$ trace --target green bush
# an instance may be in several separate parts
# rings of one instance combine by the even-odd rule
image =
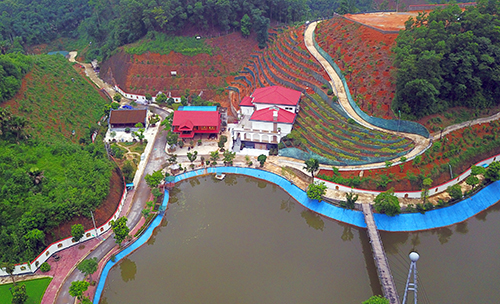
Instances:
[[[47,272],[51,270],[51,268],[50,264],[49,264],[46,262],[45,262],[41,264],[40,268],[41,272]]]

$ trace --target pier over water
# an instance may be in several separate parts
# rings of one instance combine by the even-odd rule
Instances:
[[[368,234],[372,248],[373,255],[382,289],[385,298],[389,300],[391,304],[400,304],[400,300],[397,292],[396,287],[388,262],[378,230],[374,220],[371,205],[366,204],[362,204],[362,210],[365,217],[365,221],[368,229]]]

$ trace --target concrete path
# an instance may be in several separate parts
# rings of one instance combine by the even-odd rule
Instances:
[[[357,122],[365,127],[408,138],[415,143],[415,147],[405,156],[408,160],[423,152],[429,147],[430,139],[424,137],[416,134],[397,132],[380,128],[369,123],[362,119],[354,110],[348,101],[345,89],[341,80],[333,68],[328,62],[316,49],[313,42],[313,34],[318,22],[312,22],[307,28],[304,37],[306,46],[308,50],[319,62],[323,67],[331,79],[330,83],[336,90],[337,96],[340,104],[349,116]],[[376,163],[362,166],[355,166],[357,170],[381,165],[385,167],[385,163]],[[393,160],[394,161],[398,161],[399,157]]]
[[[112,97],[116,94],[116,92],[113,87],[109,84],[100,79],[89,63],[83,63],[76,61],[77,52],[75,51],[71,51],[73,52],[69,52],[69,61],[77,63],[84,67],[86,75],[88,76],[95,85],[101,89],[105,89],[108,94]]]
[[[128,220],[127,225],[132,231],[141,225],[143,221],[141,212],[152,193],[143,178],[144,174],[149,174],[161,168],[167,157],[164,149],[166,142],[166,132],[162,132],[162,127],[158,127],[160,128],[155,137],[148,141],[153,144],[145,151],[146,157],[144,161],[145,166],[142,170],[138,170],[138,176],[135,189],[129,192],[120,216],[127,216]],[[92,276],[95,281],[98,278],[103,265],[112,252],[118,250],[111,231],[103,235],[104,240],[97,243],[87,245],[84,253],[73,258],[66,266],[61,268],[59,272],[55,273],[54,277],[58,277],[57,281],[51,289],[56,289],[56,292],[45,293],[42,303],[55,303],[62,304],[73,303],[74,298],[69,295],[69,288],[74,280],[83,280],[84,276],[80,271],[76,269],[76,265],[83,259],[96,257],[100,262],[99,271]],[[94,287],[90,287],[86,294],[92,298],[94,293]],[[165,118],[165,112],[160,110],[151,110]],[[63,250],[60,254],[59,255],[63,254]]]
[[[454,131],[474,125],[485,123],[487,123],[500,119],[500,112],[499,112],[495,114],[487,117],[480,118],[449,126],[444,129],[442,133],[438,132],[431,134],[433,137],[434,141],[439,140],[441,137],[446,135]]]

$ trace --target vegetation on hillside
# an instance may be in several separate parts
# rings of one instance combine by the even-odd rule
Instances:
[[[95,143],[91,143],[90,136],[97,128],[92,126],[100,117],[107,102],[87,81],[82,78],[62,56],[33,56],[34,65],[31,72],[25,77],[26,87],[13,99],[1,104],[0,165],[0,246],[0,262],[20,262],[31,261],[46,247],[45,235],[53,228],[75,216],[81,215],[90,216],[89,211],[95,209],[108,194],[112,168],[112,164],[107,158],[102,140],[96,139]],[[75,130],[74,136],[70,130]]]
[[[12,53],[5,55],[0,55],[0,102],[7,100],[12,97],[20,89],[22,77],[30,70],[32,63],[31,57],[17,53]]]
[[[145,38],[136,45],[131,45],[124,48],[127,53],[140,55],[149,52],[165,55],[169,54],[172,51],[188,56],[192,56],[203,53],[211,55],[213,50],[211,47],[206,44],[204,39],[196,39],[196,37],[183,37],[179,36],[175,37],[170,37],[163,33],[152,31],[147,34]]]
[[[393,109],[401,111],[407,118],[419,118],[427,115],[445,112],[449,107],[463,106],[473,109],[483,109],[499,103],[500,91],[498,84],[500,77],[500,37],[498,29],[500,22],[499,14],[500,10],[500,4],[498,0],[480,0],[477,5],[468,7],[464,12],[456,4],[432,12],[428,15],[423,13],[407,22],[405,31],[401,31],[397,39],[397,45],[394,49],[395,55],[395,64],[398,68],[396,96],[393,105]]]

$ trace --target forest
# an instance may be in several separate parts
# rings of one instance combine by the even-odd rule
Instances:
[[[500,88],[498,84],[500,80],[500,3],[496,0],[479,0],[476,7],[470,6],[463,12],[456,4],[427,14],[422,13],[414,19],[407,21],[405,30],[400,32],[396,40],[397,44],[393,50],[395,54],[395,64],[398,69],[397,76],[396,95],[393,102],[393,110],[402,112],[405,118],[414,119],[437,113],[442,113],[451,107],[464,106],[471,109],[482,109],[500,104]]]
[[[122,0],[118,1],[60,0],[51,1],[41,0],[8,0],[0,2],[0,49],[2,53],[21,51],[29,46],[50,42],[60,38],[68,38],[79,41],[79,45],[88,46],[87,57],[100,59],[107,58],[117,47],[134,42],[143,37],[149,32],[161,32],[173,36],[186,34],[186,29],[191,34],[198,32],[223,34],[232,31],[240,31],[244,37],[249,36],[251,32],[255,32],[261,48],[266,45],[268,28],[272,22],[286,24],[318,17],[332,17],[334,10],[348,13],[373,10],[373,0],[274,0],[201,0],[197,1],[187,0]]]
[[[108,160],[104,145],[98,137],[94,144],[90,139],[90,134],[99,129],[95,124],[102,115],[108,103],[72,66],[63,56],[38,55],[29,57],[32,64],[31,70],[24,80],[26,89],[0,105],[0,249],[0,263],[5,262],[13,263],[31,261],[48,245],[45,240],[54,227],[78,215],[89,216],[89,211],[97,208],[108,194],[111,174],[114,165]],[[15,61],[11,68],[21,68],[25,61],[21,59],[18,67]],[[15,55],[20,58],[24,55]]]

